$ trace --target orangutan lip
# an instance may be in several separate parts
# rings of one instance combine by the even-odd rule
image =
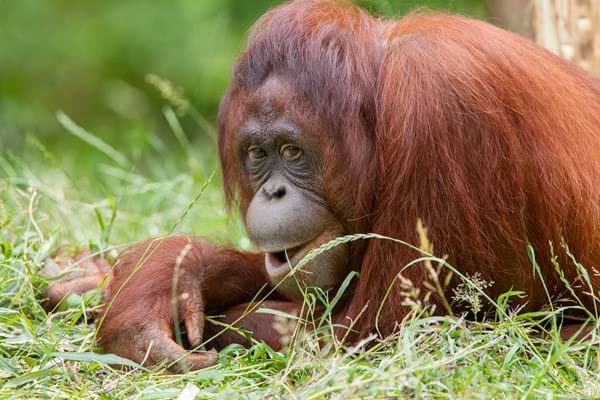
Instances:
[[[301,245],[292,248],[283,250],[281,251],[268,253],[271,262],[276,261],[276,264],[283,264],[287,262],[293,258],[297,254],[302,250],[305,245]]]
[[[280,277],[286,275],[291,269],[294,264],[299,261],[296,258],[303,253],[303,250],[307,247],[309,243],[304,244],[287,249],[275,252],[265,252],[265,266],[268,274],[272,277]]]

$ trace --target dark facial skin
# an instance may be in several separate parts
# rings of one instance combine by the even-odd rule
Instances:
[[[345,233],[343,226],[330,209],[323,194],[322,177],[322,156],[321,147],[297,120],[294,116],[297,111],[298,99],[283,79],[269,78],[251,98],[248,115],[239,133],[238,149],[248,180],[254,191],[254,196],[247,210],[245,220],[249,237],[258,248],[265,253],[265,267],[273,284],[279,284],[278,291],[288,298],[301,298],[300,286],[327,289],[336,287],[347,274],[348,248],[342,244],[318,256],[306,264],[290,279],[282,280],[296,264],[311,250]]]

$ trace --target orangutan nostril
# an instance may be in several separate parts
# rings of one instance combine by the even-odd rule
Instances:
[[[265,185],[262,190],[265,195],[269,200],[273,200],[273,199],[277,200],[282,198],[286,195],[286,190],[285,185]]]

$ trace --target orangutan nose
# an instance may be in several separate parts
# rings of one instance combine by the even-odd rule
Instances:
[[[286,193],[286,187],[284,184],[274,183],[268,183],[263,186],[262,190],[264,194],[268,200],[278,200],[284,197]]]

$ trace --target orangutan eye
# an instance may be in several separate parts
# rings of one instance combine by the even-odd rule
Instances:
[[[301,156],[302,158],[303,153],[301,149],[295,146],[290,144],[285,144],[287,145],[282,146],[280,150],[280,153],[282,157],[286,160],[291,161],[298,160]]]
[[[253,145],[248,148],[248,155],[250,160],[253,161],[259,161],[266,157],[266,152],[262,149],[260,147],[256,146]]]

